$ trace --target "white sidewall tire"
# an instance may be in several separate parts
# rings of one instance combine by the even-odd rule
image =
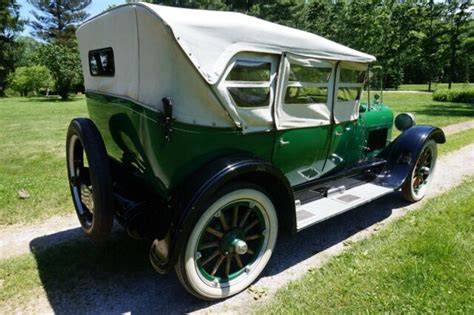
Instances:
[[[274,250],[278,232],[278,221],[276,211],[274,206],[270,199],[263,193],[257,190],[244,188],[236,190],[228,193],[218,199],[205,211],[196,224],[189,237],[186,246],[184,261],[184,271],[187,282],[193,292],[192,293],[206,299],[212,300],[225,298],[236,294],[242,291],[252,284],[261,273],[267,264]],[[195,257],[199,240],[203,232],[209,221],[213,218],[215,213],[224,208],[228,205],[239,200],[250,200],[254,201],[264,210],[262,214],[264,218],[267,230],[266,234],[266,238],[259,255],[255,261],[251,264],[249,273],[245,272],[229,282],[223,283],[214,283],[206,279],[201,275],[196,262]]]
[[[410,174],[410,179],[409,183],[410,185],[409,189],[410,189],[411,198],[415,201],[419,201],[424,198],[431,184],[435,170],[436,166],[437,156],[437,146],[435,140],[429,140],[423,147],[421,151],[422,152],[429,147],[432,151],[432,161],[429,174],[427,179],[427,183],[417,192],[415,192],[413,183],[414,179],[413,179],[416,166]]]

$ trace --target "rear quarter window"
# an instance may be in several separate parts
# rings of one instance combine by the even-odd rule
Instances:
[[[114,54],[112,48],[102,48],[104,49],[93,50],[89,51],[89,67],[91,76],[101,76],[112,77],[115,75]]]

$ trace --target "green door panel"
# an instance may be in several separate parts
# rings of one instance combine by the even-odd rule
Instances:
[[[328,157],[323,170],[323,175],[331,171],[335,171],[343,168],[358,160],[360,155],[360,145],[355,141],[355,137],[357,126],[357,121],[341,122],[334,126],[331,136],[331,144],[328,153]]]
[[[320,177],[324,167],[330,140],[331,125],[325,126],[284,130],[279,130],[276,132],[274,153],[272,161],[283,172],[290,182],[292,186],[300,184],[310,180],[316,179]]]
[[[169,143],[165,139],[160,114],[127,100],[95,93],[87,93],[87,103],[90,116],[100,131],[105,143],[109,156],[119,161],[124,165],[142,174],[155,191],[166,197],[172,189],[205,164],[217,158],[235,153],[245,152],[269,161],[272,155],[274,140],[274,132],[253,133],[244,135],[237,130],[230,128],[215,128],[199,126],[175,122],[173,128],[172,139]]]

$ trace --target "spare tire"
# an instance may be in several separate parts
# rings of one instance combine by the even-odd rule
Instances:
[[[67,134],[66,149],[66,154],[68,175],[72,199],[78,218],[85,233],[93,239],[97,240],[105,238],[110,233],[113,224],[114,208],[114,202],[111,176],[107,152],[103,141],[99,131],[91,120],[84,118],[76,118],[70,122]]]

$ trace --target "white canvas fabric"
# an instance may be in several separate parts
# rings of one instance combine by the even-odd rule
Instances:
[[[231,12],[187,9],[140,3],[151,10],[170,27],[176,40],[206,80],[212,84],[216,83],[223,74],[230,59],[237,53],[243,51],[250,51],[274,53],[280,54],[286,52],[318,58],[368,63],[375,61],[375,57],[352,49],[311,33],[283,26],[239,13]]]
[[[280,66],[280,74],[277,95],[277,100],[275,110],[275,122],[278,129],[286,129],[308,127],[327,125],[330,124],[332,104],[332,91],[334,86],[335,62],[311,58],[288,53],[285,53]],[[299,88],[304,87],[315,87],[326,88],[328,92],[326,103],[293,104],[285,102],[285,96],[289,87],[295,87]],[[290,82],[289,77],[290,77],[291,65],[297,65],[309,68],[318,68],[331,69],[331,74],[329,79],[324,83],[302,82],[296,81]]]

